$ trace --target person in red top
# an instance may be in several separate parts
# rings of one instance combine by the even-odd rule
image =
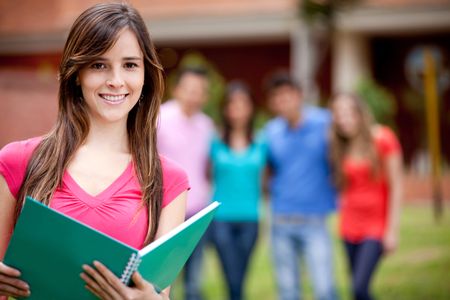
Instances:
[[[334,180],[340,192],[340,234],[344,242],[350,265],[352,278],[352,291],[355,299],[372,299],[369,290],[371,279],[378,263],[383,254],[391,252],[396,248],[398,241],[398,228],[402,190],[402,161],[401,148],[395,134],[387,127],[373,124],[371,115],[365,105],[357,96],[348,94],[339,94],[332,100],[331,107],[333,118],[333,124],[330,135],[330,159],[332,164]]]

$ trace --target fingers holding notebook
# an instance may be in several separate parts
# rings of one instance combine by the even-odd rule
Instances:
[[[123,284],[109,269],[99,262],[95,261],[93,264],[94,268],[87,265],[82,266],[85,273],[81,273],[81,278],[87,283],[86,288],[98,297],[102,299],[146,299],[165,299],[162,294],[157,293],[152,285],[146,281],[136,272],[132,278],[135,284],[135,286],[131,288]]]
[[[30,291],[29,287],[27,283],[19,279],[20,275],[21,275],[19,271],[6,265],[2,262],[0,262],[0,296],[24,297],[30,295]]]

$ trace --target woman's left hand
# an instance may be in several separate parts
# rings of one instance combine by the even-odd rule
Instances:
[[[137,272],[133,274],[132,279],[134,283],[134,287],[129,287],[124,284],[108,269],[104,265],[97,261],[94,262],[95,269],[87,265],[83,265],[84,273],[79,274],[86,283],[86,288],[101,299],[110,300],[140,300],[138,299],[147,300],[164,300],[170,298],[163,292],[158,294],[154,288],[153,285],[143,279],[141,275]]]
[[[384,237],[383,242],[383,249],[385,254],[390,254],[394,252],[396,250],[398,242],[397,234],[396,234],[392,232],[388,232]]]

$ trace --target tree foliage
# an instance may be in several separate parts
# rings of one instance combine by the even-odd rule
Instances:
[[[394,118],[397,111],[397,105],[394,96],[385,88],[376,83],[373,79],[366,78],[361,80],[357,85],[356,89],[356,93],[366,102],[374,117],[376,122],[390,126],[394,126],[395,122]]]

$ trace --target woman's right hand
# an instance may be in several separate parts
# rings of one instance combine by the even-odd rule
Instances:
[[[6,296],[10,296],[16,298],[22,297],[26,297],[30,295],[30,291],[29,287],[27,283],[19,279],[21,273],[16,269],[10,267],[6,265],[2,262],[0,262],[0,295]]]

